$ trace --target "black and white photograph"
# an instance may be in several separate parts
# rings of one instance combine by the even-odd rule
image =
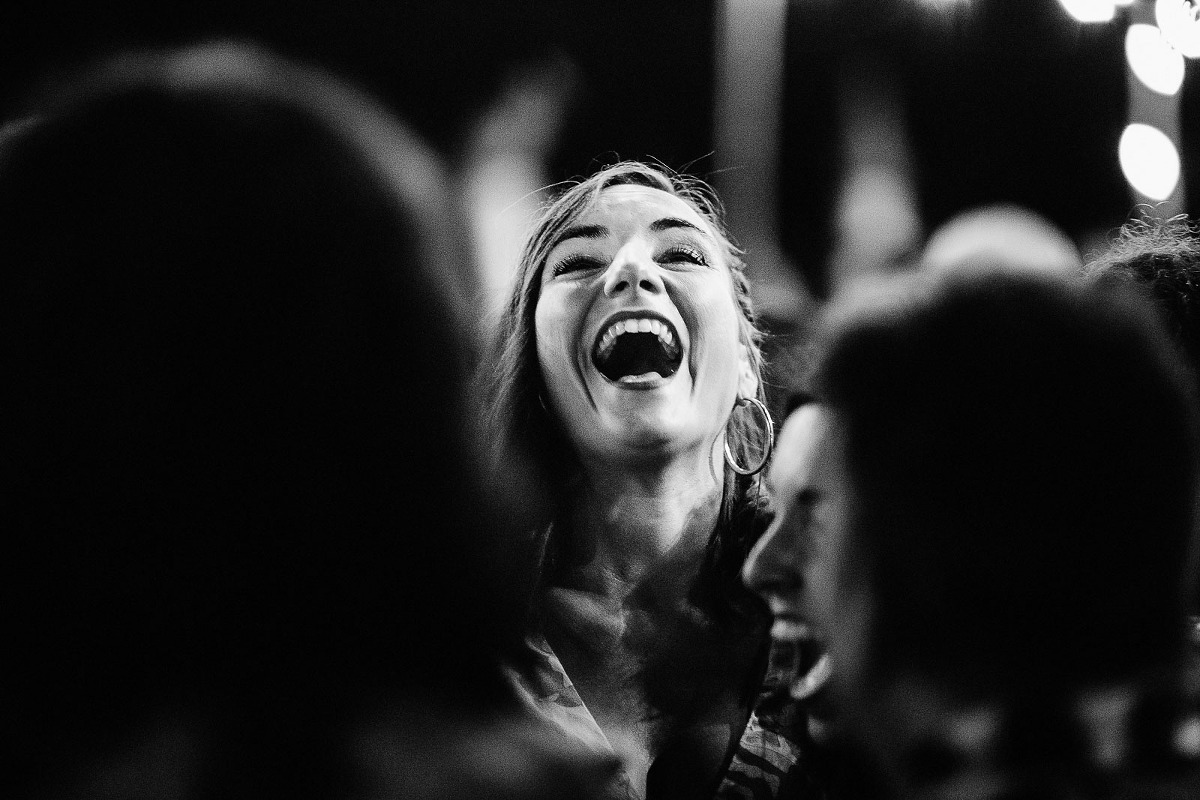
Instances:
[[[1200,792],[1200,0],[369,0],[174,4],[46,0],[0,7],[0,753],[0,799],[39,800],[1194,800]]]

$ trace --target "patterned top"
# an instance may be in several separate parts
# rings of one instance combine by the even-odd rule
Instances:
[[[804,788],[808,782],[800,773],[806,761],[801,751],[801,738],[793,732],[804,728],[796,707],[787,695],[787,683],[794,667],[789,656],[773,646],[762,688],[737,746],[729,753],[714,799],[768,800],[785,796],[807,800],[822,797]],[[531,674],[519,674],[513,669],[508,674],[522,702],[538,717],[556,726],[587,750],[612,757],[616,752],[588,709],[544,637],[533,634],[526,639],[536,662]],[[611,797],[627,800],[642,800],[627,774],[623,770],[612,787]]]
[[[772,643],[762,687],[741,738],[731,756],[715,796],[721,800],[765,800],[785,797],[797,800],[817,800],[826,797],[814,777],[811,761],[814,754],[805,733],[806,720],[801,707],[789,696],[788,689],[793,676],[797,674],[798,651],[793,647]]]
[[[616,759],[616,752],[601,728],[592,716],[558,658],[542,635],[532,634],[525,639],[533,657],[533,665],[530,674],[510,669],[507,673],[519,699],[535,716],[559,728],[588,752]],[[610,794],[614,800],[641,800],[626,772],[622,768],[614,779]]]

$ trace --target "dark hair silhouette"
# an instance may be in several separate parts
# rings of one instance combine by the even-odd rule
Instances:
[[[1181,641],[1181,593],[1193,531],[1194,442],[1191,398],[1160,328],[1136,299],[1116,286],[1092,286],[999,272],[901,282],[836,316],[820,368],[820,394],[843,422],[849,475],[862,495],[852,538],[868,578],[890,601],[878,603],[876,625],[887,633],[887,659],[974,660],[987,650],[990,677],[1001,681],[1015,663],[1028,669],[1027,651],[1038,652],[1037,669],[1043,679],[1078,680],[1081,667],[1101,678],[1175,651]],[[990,635],[964,641],[963,633],[986,623]],[[1114,636],[1130,646],[1114,653]]]
[[[359,716],[416,704],[482,715],[507,703],[493,664],[521,621],[514,560],[487,535],[495,528],[467,441],[470,406],[460,384],[470,347],[455,291],[465,254],[435,160],[374,102],[329,76],[238,43],[124,57],[34,102],[29,117],[0,136],[0,451],[7,466],[2,504],[7,782],[35,787],[52,775],[68,790],[95,749],[121,749],[157,714],[173,713],[204,734],[191,792],[223,797],[327,794],[342,786],[344,743]]]
[[[953,736],[954,713],[994,709],[1004,743],[989,764],[1034,771],[1047,797],[1089,769],[1082,696],[1101,687],[1119,687],[1132,708],[1167,685],[1179,688],[1187,631],[1183,588],[1193,580],[1196,457],[1194,401],[1181,364],[1149,307],[1126,287],[1002,271],[975,270],[895,280],[832,308],[818,371],[818,393],[832,411],[854,501],[836,580],[845,609],[858,604],[859,623],[832,633],[856,639],[834,652],[858,652],[861,664],[838,664],[844,675],[855,675],[850,700],[876,727],[877,743],[909,776],[938,774],[923,735]],[[928,729],[904,728],[919,718]]]

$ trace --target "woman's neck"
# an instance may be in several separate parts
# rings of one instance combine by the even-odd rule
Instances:
[[[722,476],[719,464],[708,458],[689,463],[678,460],[651,468],[599,465],[587,470],[584,483],[573,504],[570,528],[570,549],[576,557],[563,578],[572,587],[619,599],[647,570],[674,549],[702,548],[717,523],[722,493]]]

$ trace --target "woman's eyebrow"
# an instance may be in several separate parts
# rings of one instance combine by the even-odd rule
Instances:
[[[555,241],[552,247],[556,247],[569,239],[578,238],[596,239],[606,237],[609,232],[605,226],[599,225],[574,225],[565,229]]]
[[[708,233],[698,226],[684,219],[671,217],[657,219],[650,224],[650,230],[656,232],[666,231],[671,229],[684,228],[693,230],[703,235],[707,238],[711,238]]]

